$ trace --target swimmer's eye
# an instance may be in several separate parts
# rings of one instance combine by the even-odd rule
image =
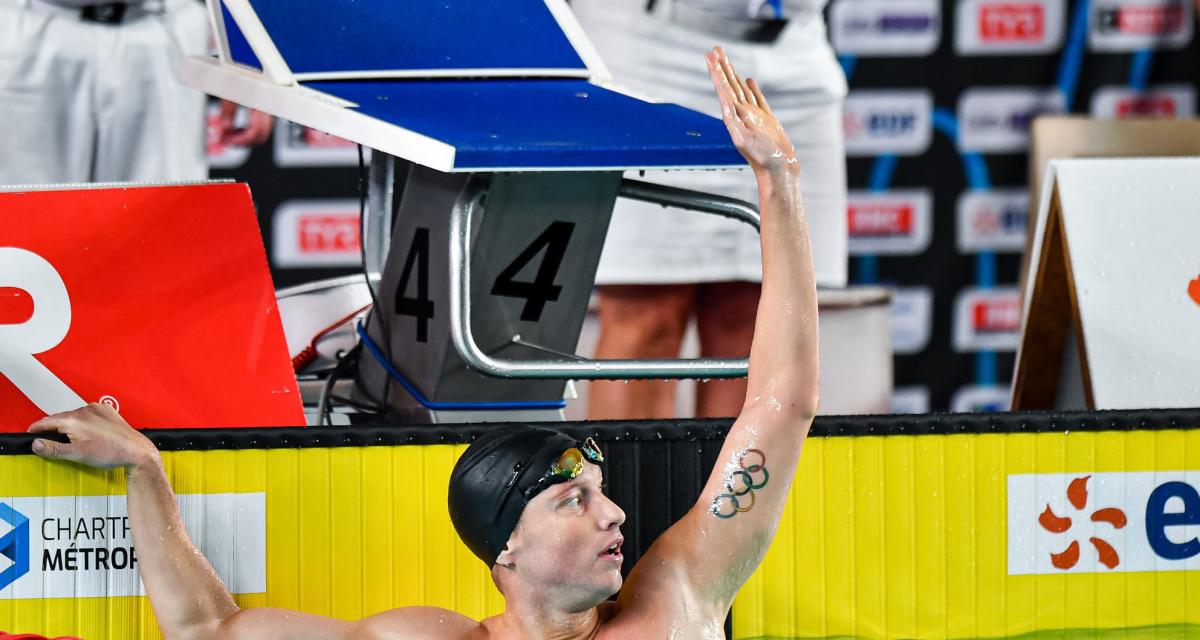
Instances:
[[[580,506],[581,502],[580,497],[576,496],[569,499],[563,503],[563,506],[574,508]]]

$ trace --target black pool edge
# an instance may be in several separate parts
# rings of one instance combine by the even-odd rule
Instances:
[[[933,435],[1035,433],[1082,431],[1182,430],[1200,428],[1200,408],[1096,411],[1092,412],[1009,412],[1005,413],[819,416],[810,431],[812,437],[910,436]],[[147,429],[143,431],[162,451],[387,446],[467,443],[487,430],[510,427],[516,423],[480,423],[417,425],[390,424],[325,427]],[[706,440],[723,436],[733,422],[731,418],[660,420],[565,422],[548,424],[577,436],[595,435],[607,440],[658,441]],[[0,434],[0,455],[30,455],[33,435],[21,433]]]

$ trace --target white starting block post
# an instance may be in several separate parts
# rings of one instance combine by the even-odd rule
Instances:
[[[758,227],[757,210],[747,203],[622,179],[625,170],[744,168],[721,121],[674,105],[648,103],[608,85],[609,75],[563,0],[208,0],[218,42],[218,57],[186,59],[182,77],[192,87],[373,148],[367,213],[363,220],[367,275],[377,303],[364,330],[358,389],[406,420],[436,422],[561,419],[565,386],[572,379],[717,378],[745,376],[746,360],[586,361],[574,355],[614,202],[619,195],[738,219]]]
[[[1023,321],[1014,382],[1013,409],[1115,409],[1196,407],[1200,402],[1200,217],[1195,210],[1200,198],[1200,158],[1056,160],[1048,166],[1030,254],[1030,266],[1023,291]]]

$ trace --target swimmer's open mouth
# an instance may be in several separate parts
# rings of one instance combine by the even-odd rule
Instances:
[[[599,555],[602,557],[621,557],[621,544],[623,543],[623,539],[617,539]]]

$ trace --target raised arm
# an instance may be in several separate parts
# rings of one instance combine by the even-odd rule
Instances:
[[[723,616],[737,591],[759,565],[774,536],[783,511],[802,448],[818,405],[818,336],[816,292],[806,220],[799,185],[800,170],[792,144],[754,80],[741,81],[721,48],[706,56],[726,124],[734,142],[754,170],[760,197],[763,282],[751,351],[747,398],[695,507],[657,541],[647,554],[653,557],[647,566],[674,567],[671,583],[681,583],[696,599],[716,606],[715,612]],[[640,577],[636,569],[628,587],[636,589]],[[659,583],[647,574],[648,583]]]
[[[31,425],[29,432],[67,435],[69,443],[40,439],[34,441],[34,453],[47,459],[66,460],[102,468],[124,467],[126,476],[127,502],[134,544],[137,551],[139,571],[164,637],[170,640],[209,638],[271,640],[330,640],[414,636],[392,635],[435,625],[434,611],[418,608],[396,610],[355,623],[280,609],[240,609],[208,561],[191,542],[180,518],[177,501],[166,476],[159,452],[146,437],[129,426],[121,416],[105,405],[93,404],[78,410],[49,417]],[[466,619],[453,618],[456,625]]]

